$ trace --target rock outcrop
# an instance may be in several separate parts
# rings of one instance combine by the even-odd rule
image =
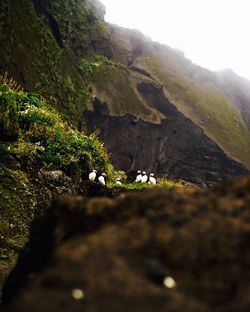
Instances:
[[[228,182],[213,189],[199,190],[187,189],[176,191],[156,188],[139,193],[123,195],[114,200],[106,198],[87,199],[83,198],[66,198],[48,210],[46,214],[33,222],[30,240],[20,256],[17,265],[10,275],[4,287],[3,299],[4,307],[3,311],[91,311],[151,311],[230,312],[248,311],[250,307],[249,292],[249,265],[250,261],[249,244],[250,226],[249,195],[250,177],[232,182]]]

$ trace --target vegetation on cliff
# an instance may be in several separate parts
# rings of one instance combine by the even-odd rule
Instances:
[[[65,121],[61,117],[55,110],[47,105],[45,100],[35,94],[12,91],[8,85],[2,84],[0,87],[0,99],[1,103],[0,112],[1,136],[4,140],[15,139],[23,143],[32,143],[38,146],[44,153],[44,163],[47,167],[61,169],[70,167],[72,173],[77,173],[81,174],[94,167],[100,171],[104,171],[111,175],[113,170],[106,152],[103,147],[103,144],[96,138],[92,136],[87,136],[74,129]]]
[[[118,188],[114,183],[114,179],[119,176],[126,179],[125,173],[115,171],[104,148],[103,144],[94,136],[88,136],[75,129],[61,117],[59,113],[54,109],[40,96],[34,93],[27,93],[22,91],[20,86],[14,80],[4,77],[4,83],[0,83],[0,152],[1,156],[0,165],[0,247],[2,254],[0,261],[0,268],[5,268],[3,273],[8,271],[8,266],[18,250],[24,245],[29,233],[29,226],[35,214],[47,209],[58,195],[67,193],[77,195],[104,195],[115,196],[121,192],[125,192],[129,190],[140,190],[149,186],[145,184],[125,184]],[[107,172],[110,190],[99,190],[98,186],[90,186],[81,184],[88,179],[88,173],[94,168],[100,172]],[[0,273],[0,284],[4,275]]]
[[[85,179],[92,168],[96,168],[100,172],[106,171],[111,181],[114,177],[115,172],[110,162],[109,157],[100,141],[93,136],[87,136],[71,127],[59,114],[56,110],[50,107],[43,98],[36,94],[23,92],[19,86],[11,80],[5,79],[12,87],[5,83],[0,83],[0,152],[1,156],[0,165],[0,249],[1,253],[0,262],[1,271],[0,278],[0,284],[16,253],[23,245],[29,235],[29,226],[36,212],[43,210],[50,206],[54,198],[64,193],[81,194],[82,190],[77,186]]]

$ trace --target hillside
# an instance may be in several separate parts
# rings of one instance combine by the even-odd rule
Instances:
[[[248,124],[243,120],[247,115],[250,110],[250,96],[249,92],[250,84],[246,80],[235,75],[235,79],[229,84],[228,82],[230,75],[224,75],[223,79],[216,73],[211,72],[198,66],[187,60],[181,52],[152,41],[139,33],[123,29],[110,25],[112,38],[115,43],[115,58],[128,66],[132,70],[154,80],[162,89],[166,98],[182,113],[205,131],[206,135],[219,145],[228,155],[242,162],[249,167],[250,163],[249,156],[250,136],[247,128]],[[244,104],[245,115],[239,106]],[[244,101],[238,99],[240,93]]]
[[[90,133],[95,132],[105,143],[115,167],[130,173],[140,168],[153,171],[158,175],[188,180],[198,183],[212,184],[224,178],[244,174],[250,166],[249,154],[250,150],[250,137],[246,120],[242,118],[242,111],[234,99],[234,89],[232,88],[229,95],[225,92],[226,87],[222,83],[218,83],[218,76],[191,63],[180,52],[153,42],[138,32],[124,29],[104,22],[105,7],[98,1],[83,0],[47,1],[20,1],[14,4],[9,0],[2,0],[1,7],[0,35],[3,43],[0,47],[0,70],[9,72],[26,90],[39,92],[70,121],[80,130],[86,129]],[[248,93],[244,92],[244,109],[248,110]]]
[[[250,107],[249,103],[250,93],[250,81],[239,76],[232,71],[233,70],[228,69],[217,73],[217,82],[224,92],[227,98],[233,106],[237,108],[241,115],[245,123],[250,131],[250,112],[249,107]]]

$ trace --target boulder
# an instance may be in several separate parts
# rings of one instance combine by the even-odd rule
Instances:
[[[32,225],[30,240],[20,255],[17,264],[4,285],[3,294],[4,311],[37,311],[106,311],[113,312],[134,311],[138,312],[167,311],[188,311],[241,312],[250,310],[249,282],[250,256],[249,246],[250,232],[250,176],[236,181],[229,181],[215,188],[170,190],[157,188],[119,196],[115,199],[101,198],[66,197],[47,210],[46,214],[34,221]]]

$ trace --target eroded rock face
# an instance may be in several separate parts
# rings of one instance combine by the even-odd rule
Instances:
[[[203,184],[212,185],[226,177],[230,177],[246,174],[248,170],[242,165],[236,161],[228,157],[222,149],[206,135],[202,129],[187,118],[172,105],[164,95],[161,89],[149,83],[142,83],[137,87],[151,107],[158,109],[166,119],[162,120],[160,124],[145,121],[130,114],[126,114],[119,117],[111,115],[108,106],[104,103],[102,103],[96,98],[94,102],[92,111],[86,111],[84,115],[89,132],[98,132],[101,140],[105,142],[108,150],[111,154],[112,162],[116,168],[123,170],[129,174],[141,169],[151,172],[155,172],[159,176],[165,176],[177,179],[182,179],[201,185]]]
[[[185,190],[177,191],[162,189],[154,189],[140,193],[123,195],[114,200],[103,198],[92,199],[68,198],[49,210],[47,214],[33,223],[30,241],[20,256],[18,263],[4,287],[4,311],[120,311],[206,311],[231,312],[248,311],[250,307],[249,292],[249,273],[250,253],[248,248],[250,235],[250,213],[249,209],[250,199],[250,177],[233,182],[229,182],[212,190]]]

